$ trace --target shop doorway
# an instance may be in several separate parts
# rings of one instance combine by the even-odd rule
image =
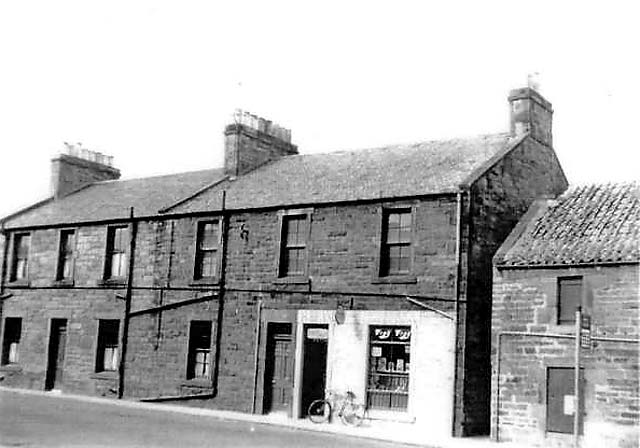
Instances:
[[[292,323],[268,323],[267,330],[267,341],[265,365],[264,398],[263,413],[289,412],[291,408],[293,384],[293,362],[294,356],[293,352],[292,329]]]
[[[48,359],[45,383],[45,390],[59,389],[62,385],[64,366],[64,359],[67,331],[67,319],[52,319],[48,351]]]
[[[302,392],[301,407],[302,417],[306,416],[309,405],[315,400],[325,398],[327,356],[328,332],[328,325],[324,324],[306,324],[304,328],[303,363],[302,380]]]

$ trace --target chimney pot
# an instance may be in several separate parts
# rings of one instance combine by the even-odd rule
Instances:
[[[225,130],[225,175],[236,177],[246,173],[264,164],[285,156],[298,153],[297,147],[291,143],[291,135],[290,131],[266,119],[245,111],[236,110],[233,115],[233,124],[228,125]]]
[[[531,87],[525,87],[512,90],[509,95],[508,100],[510,104],[510,130],[512,135],[518,137],[528,133],[537,141],[548,146],[552,147],[552,119],[553,111],[551,103],[544,98],[541,94]]]
[[[51,182],[52,194],[55,199],[63,197],[91,183],[108,180],[114,180],[120,178],[120,171],[112,167],[113,157],[65,143],[65,148],[59,155],[52,159],[51,172]]]

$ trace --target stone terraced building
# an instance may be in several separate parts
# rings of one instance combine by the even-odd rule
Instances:
[[[575,341],[576,307],[591,319],[590,342],[581,351],[579,436],[582,447],[638,447],[640,434],[639,332],[640,316],[640,187],[637,182],[573,187],[556,200],[536,201],[495,256],[492,328],[493,334],[493,437],[502,440],[512,440],[547,447],[574,447],[575,389]]]
[[[328,391],[353,393],[367,408],[371,423],[388,420],[402,422],[409,430],[445,436],[488,434],[490,418],[490,336],[493,254],[536,198],[559,196],[568,185],[551,144],[551,104],[533,89],[525,88],[510,92],[511,131],[505,133],[345,152],[300,155],[287,130],[248,113],[239,113],[224,131],[224,168],[133,180],[119,180],[120,174],[104,156],[73,148],[52,161],[53,196],[2,220],[1,346],[0,385],[152,401],[164,401],[251,413],[282,414],[294,419],[304,417],[309,402]]]

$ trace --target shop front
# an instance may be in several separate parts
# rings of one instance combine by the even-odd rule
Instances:
[[[436,435],[449,436],[451,428],[454,372],[454,347],[455,333],[453,320],[428,311],[345,311],[338,316],[335,310],[299,310],[295,320],[295,349],[291,416],[305,418],[310,402],[331,393],[343,397],[349,390],[354,394],[356,402],[365,405],[367,412],[367,427],[388,422],[411,424],[411,430],[427,431],[431,439]]]

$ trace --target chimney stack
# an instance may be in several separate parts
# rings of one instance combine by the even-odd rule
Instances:
[[[65,150],[52,159],[51,172],[51,186],[54,199],[59,199],[91,183],[108,180],[115,180],[120,178],[120,171],[113,167],[113,157],[89,150],[81,147],[81,143],[73,144],[65,143]]]
[[[512,90],[509,95],[508,100],[510,104],[510,130],[511,134],[518,137],[526,133],[530,133],[531,137],[543,144],[552,147],[552,117],[553,111],[551,103],[548,101],[538,92],[533,88],[538,84],[530,83],[531,86]]]
[[[234,177],[240,176],[253,170],[264,164],[286,156],[298,154],[297,146],[291,144],[291,131],[265,119],[244,111],[238,110],[233,115],[234,123],[227,126],[224,133],[225,137],[225,157],[224,166],[226,175]]]

